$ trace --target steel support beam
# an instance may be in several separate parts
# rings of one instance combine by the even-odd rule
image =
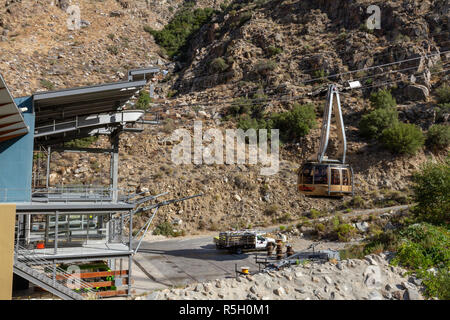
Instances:
[[[58,245],[58,235],[59,229],[58,231],[59,223],[59,211],[55,211],[55,226],[54,233],[55,231],[54,238],[54,254],[57,255]]]
[[[53,148],[53,151],[62,152],[70,152],[89,153],[106,153],[111,154],[109,153],[113,152],[113,149],[97,148],[81,148],[63,147],[56,147],[58,148]]]
[[[132,254],[129,255],[128,268],[128,296],[131,296],[132,280]],[[129,250],[132,251],[132,247],[133,235],[132,237],[133,216],[134,215],[130,214],[129,225]]]
[[[47,151],[48,152],[47,157],[47,162],[46,179],[46,186],[48,189],[49,185],[49,181],[50,169],[51,155],[52,149],[51,151],[51,146],[48,146]]]
[[[120,130],[118,130],[112,135],[110,139],[111,141],[111,148],[113,151],[111,154],[111,161],[110,170],[111,178],[112,198],[112,202],[117,204],[118,200],[118,183],[119,149],[119,140]]]

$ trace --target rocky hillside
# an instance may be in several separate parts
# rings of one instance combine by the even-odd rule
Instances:
[[[167,289],[155,292],[146,296],[137,297],[136,299],[188,300],[222,299],[227,300],[374,300],[423,300],[421,293],[421,281],[413,277],[407,277],[403,268],[388,266],[388,260],[385,254],[367,256],[365,260],[350,259],[334,263],[310,263],[285,269],[281,271],[274,271],[233,279],[223,279],[205,283],[192,284],[182,289]]]
[[[164,65],[169,62],[159,56],[160,49],[143,27],[149,26],[158,30],[165,25],[184,1],[180,0],[76,0],[0,0],[0,70],[15,96],[27,95],[39,90],[47,90],[117,81],[124,77],[128,69],[152,65]],[[70,30],[67,23],[69,16],[67,10],[70,5],[77,5],[80,9],[80,30]],[[209,6],[214,5],[212,0],[199,1],[198,6]]]
[[[401,120],[418,124],[426,131],[433,123],[438,122],[435,89],[448,81],[448,26],[444,0],[424,1],[402,0],[392,1],[324,1],[320,0],[202,1],[86,0],[72,1],[81,7],[81,29],[72,31],[67,28],[65,9],[71,1],[56,1],[50,7],[47,1],[3,0],[0,4],[0,70],[16,97],[36,91],[113,81],[123,77],[127,69],[155,64],[173,70],[164,80],[157,92],[157,98],[149,109],[148,119],[158,114],[164,122],[161,126],[147,127],[142,134],[123,134],[121,138],[119,180],[120,187],[131,191],[146,190],[151,193],[170,192],[170,196],[182,196],[203,192],[204,196],[178,205],[161,209],[156,221],[179,221],[177,228],[191,233],[206,229],[217,230],[232,227],[261,226],[298,221],[312,209],[330,212],[337,209],[380,206],[408,202],[410,175],[428,159],[441,160],[446,153],[434,154],[426,149],[419,151],[414,157],[396,156],[370,141],[362,140],[357,128],[362,115],[368,108],[368,96],[385,82],[390,82]],[[359,79],[365,88],[341,96],[348,139],[348,159],[355,171],[357,201],[345,198],[336,200],[304,198],[296,190],[296,171],[300,163],[312,155],[318,144],[320,122],[307,136],[296,142],[283,145],[280,151],[280,172],[267,178],[259,174],[260,166],[240,165],[174,165],[170,159],[174,144],[169,137],[175,128],[186,128],[192,132],[193,120],[203,120],[203,128],[236,128],[236,120],[226,116],[231,102],[238,97],[254,98],[255,93],[265,96],[264,112],[286,111],[292,108],[293,103],[313,103],[320,118],[325,98],[326,76],[364,68],[370,69],[329,78],[343,86],[346,80]],[[198,7],[212,7],[216,9],[211,21],[202,26],[199,32],[190,38],[184,61],[171,61],[144,26],[160,31],[186,2],[192,2]],[[53,185],[63,183],[108,184],[109,158],[80,154],[54,154],[51,181]],[[381,7],[381,29],[370,31],[365,25],[367,18],[366,8],[370,3]],[[404,63],[378,67],[373,66],[392,63],[403,59],[416,59]],[[102,138],[94,143],[99,146],[107,146],[107,140]]]

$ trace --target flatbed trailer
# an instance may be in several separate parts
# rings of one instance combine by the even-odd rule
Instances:
[[[214,241],[217,249],[225,249],[232,252],[236,253],[240,253],[244,250],[265,250],[270,242],[271,243],[276,244],[274,239],[263,236],[264,232],[254,231],[249,231],[233,231],[221,232],[218,237],[214,237]]]

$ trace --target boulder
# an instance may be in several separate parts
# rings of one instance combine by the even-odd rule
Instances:
[[[414,84],[407,86],[405,89],[405,95],[409,101],[426,101],[429,95],[429,91],[427,87],[423,85],[415,84]]]
[[[275,295],[281,296],[285,294],[286,294],[286,293],[283,287],[280,287],[274,290],[274,292]]]
[[[369,228],[369,224],[366,222],[357,222],[355,225],[355,226],[358,230],[362,232],[366,232]]]
[[[64,11],[66,11],[66,9],[70,6],[70,2],[72,1],[68,0],[58,0],[57,5],[58,7]]]
[[[369,293],[368,298],[370,300],[383,300],[383,297],[380,292],[379,292],[375,290]]]
[[[422,298],[420,294],[417,290],[412,288],[408,288],[406,292],[406,298],[409,300],[422,300]]]

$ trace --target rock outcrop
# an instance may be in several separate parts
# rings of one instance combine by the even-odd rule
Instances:
[[[141,296],[134,299],[187,300],[221,299],[228,300],[423,300],[422,292],[423,288],[420,284],[416,286],[416,279],[412,277],[407,277],[404,269],[398,267],[390,266],[385,254],[367,256],[364,260],[352,259],[336,262],[318,263],[314,262],[291,267],[280,271],[272,271],[234,278],[222,279],[204,283],[192,284],[182,289],[167,289],[155,292],[146,296]]]

